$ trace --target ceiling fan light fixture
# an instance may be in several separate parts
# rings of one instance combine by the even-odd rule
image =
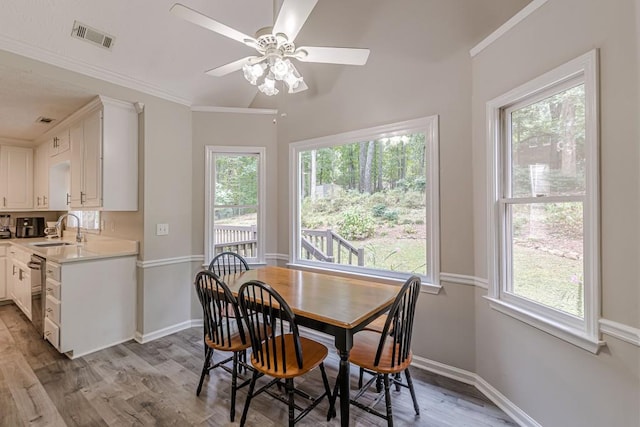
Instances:
[[[276,80],[280,81],[286,78],[290,72],[290,66],[291,64],[289,60],[284,60],[280,58],[276,58],[274,62],[270,68]]]
[[[262,63],[252,65],[249,61],[242,68],[245,78],[251,85],[257,85],[258,80],[264,73],[266,65]]]
[[[265,76],[264,82],[260,85],[258,87],[259,90],[266,95],[269,96],[278,95],[279,91],[275,86],[275,80],[270,73],[266,78]]]
[[[297,89],[303,81],[303,78],[293,64],[288,60],[288,72],[284,79],[283,79],[289,88],[288,93],[294,93],[295,89]]]

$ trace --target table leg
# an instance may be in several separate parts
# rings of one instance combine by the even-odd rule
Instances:
[[[339,353],[340,357],[339,370],[340,386],[339,384],[340,396],[340,416],[341,426],[345,427],[349,425],[350,409],[350,365],[348,361],[349,357],[349,351],[341,351]]]

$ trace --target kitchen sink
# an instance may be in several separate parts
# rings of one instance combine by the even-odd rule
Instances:
[[[30,244],[33,246],[40,247],[55,247],[73,245],[73,243],[65,242],[41,242],[39,243],[34,243]]]

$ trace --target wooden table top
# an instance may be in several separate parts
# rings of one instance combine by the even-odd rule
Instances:
[[[235,295],[242,284],[252,280],[258,280],[268,284],[278,292],[290,306],[296,315],[303,316],[345,329],[352,329],[376,312],[391,305],[397,294],[399,287],[391,285],[369,282],[365,280],[355,279],[319,273],[268,266],[220,277]]]

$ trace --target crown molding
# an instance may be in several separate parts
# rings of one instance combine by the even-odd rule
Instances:
[[[187,99],[168,92],[158,86],[118,73],[78,60],[66,57],[42,48],[37,47],[0,34],[0,49],[19,55],[46,63],[101,80],[151,95],[160,98],[183,105],[190,106],[191,102]]]
[[[269,109],[247,108],[228,107],[206,106],[192,106],[191,109],[192,112],[204,112],[225,113],[248,114],[256,114],[273,115],[277,114],[278,110],[276,109]]]
[[[483,50],[509,31],[539,8],[545,4],[548,0],[534,0],[526,6],[487,37],[470,50],[470,56],[473,58]]]

